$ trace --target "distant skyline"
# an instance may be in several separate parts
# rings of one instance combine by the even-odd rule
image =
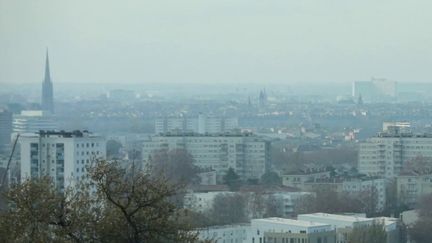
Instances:
[[[327,82],[348,84],[356,80],[369,80],[372,76],[403,82],[432,82],[432,33],[429,29],[432,22],[432,0],[405,0],[359,1],[333,0],[276,0],[272,1],[250,0],[200,0],[116,1],[112,0],[72,1],[39,0],[33,1],[0,0],[0,84],[34,84],[43,82],[46,47],[50,52],[51,75],[54,85],[70,83],[95,83],[172,84],[192,83],[257,84],[276,83],[290,85],[301,83]]]

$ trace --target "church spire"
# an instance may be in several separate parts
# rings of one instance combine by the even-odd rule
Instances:
[[[50,71],[49,64],[49,60],[48,47],[46,50],[46,56],[45,67],[45,71],[44,82],[51,82]]]
[[[53,86],[50,75],[49,61],[48,48],[47,48],[46,52],[45,69],[44,80],[42,84],[42,93],[41,106],[42,110],[48,111],[54,113],[53,89]]]

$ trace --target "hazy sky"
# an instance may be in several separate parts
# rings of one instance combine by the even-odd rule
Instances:
[[[56,83],[113,82],[137,83],[176,82],[195,83],[199,82],[224,83],[290,83],[324,81],[341,82],[368,79],[372,76],[389,78],[394,80],[432,82],[432,0],[424,0],[170,0],[138,1],[82,0],[0,0],[0,83],[36,83],[42,81],[45,50],[49,46],[51,61],[52,77]]]

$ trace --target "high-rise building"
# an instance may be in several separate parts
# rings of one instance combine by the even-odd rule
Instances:
[[[55,121],[55,117],[51,113],[47,111],[37,110],[26,110],[22,111],[20,115],[13,115],[13,134],[21,133],[19,134],[30,133],[36,133],[42,130],[57,130],[57,125]]]
[[[85,131],[63,132],[42,131],[36,134],[25,134],[19,137],[21,161],[21,182],[27,179],[36,178],[43,176],[47,176],[51,177],[56,187],[61,191],[69,186],[73,186],[76,182],[86,178],[88,166],[100,159],[106,158],[106,149],[105,140],[102,136],[93,135]]]
[[[195,162],[195,165],[203,169],[207,169],[216,170],[218,181],[221,181],[229,168],[233,168],[236,173],[243,179],[259,179],[265,172],[266,166],[269,161],[269,142],[261,138],[251,134],[228,134],[210,135],[208,134],[182,133],[180,134],[164,134],[153,136],[143,143],[143,154],[144,166],[149,163],[152,155],[156,152],[164,149],[168,150],[183,149],[190,153]]]
[[[43,84],[42,85],[42,97],[41,104],[42,110],[47,111],[54,113],[53,89],[53,86],[50,74],[49,61],[48,51],[47,49],[46,56],[45,71]]]
[[[388,132],[383,132],[374,137],[370,138],[364,142],[360,143],[358,158],[358,172],[371,176],[379,176],[388,178],[392,178],[399,175],[404,165],[409,162],[419,157],[432,157],[432,135],[425,134],[419,135],[408,133],[399,132],[397,128],[394,132],[393,129]]]
[[[12,131],[12,113],[6,110],[1,110],[0,108],[0,151],[2,151],[6,146],[10,144]]]
[[[370,102],[373,101],[385,101],[394,99],[397,95],[397,82],[389,80],[383,79],[376,79],[374,78],[370,81],[357,81],[353,82],[352,87],[352,94],[353,98],[357,98],[362,97],[362,100]]]
[[[233,117],[226,117],[208,116],[203,114],[199,114],[198,118],[182,117],[168,117],[160,118],[156,119],[155,124],[155,133],[157,134],[170,132],[174,131],[187,132],[192,132],[202,134],[210,133],[208,134],[222,133],[232,131],[239,128],[238,123],[238,119]]]

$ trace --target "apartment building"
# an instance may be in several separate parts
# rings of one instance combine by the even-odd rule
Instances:
[[[398,203],[406,205],[411,208],[414,208],[420,198],[428,194],[432,193],[432,174],[422,174],[410,173],[401,175],[396,178],[397,189],[397,193]]]
[[[421,135],[416,135],[411,133],[389,132],[379,134],[375,137],[370,138],[366,141],[360,144],[358,159],[358,172],[371,176],[378,176],[388,178],[394,178],[400,174],[404,165],[410,161],[420,157],[432,157],[432,135],[425,134]]]
[[[21,161],[21,181],[28,179],[41,177],[42,176],[47,176],[51,177],[56,187],[61,191],[67,187],[75,184],[76,182],[86,178],[87,172],[87,167],[99,159],[104,159],[106,155],[106,150],[105,139],[100,136],[94,135],[86,131],[61,132],[51,131],[41,131],[38,133],[24,134],[19,138]]]
[[[162,150],[168,150],[183,149],[190,153],[196,163],[194,164],[204,170],[212,170],[216,171],[218,181],[221,181],[229,168],[233,168],[236,173],[244,180],[251,179],[260,179],[265,172],[269,159],[269,142],[259,137],[249,133],[234,133],[212,134],[182,133],[169,133],[152,136],[147,140],[143,142],[143,149],[142,153],[145,167],[149,163],[153,153]]]
[[[175,131],[187,132],[191,132],[203,134],[209,133],[211,134],[216,133],[220,133],[232,131],[239,128],[238,119],[234,117],[230,117],[208,116],[203,114],[199,114],[198,117],[189,117],[185,116],[171,117],[165,117],[156,119],[155,124],[155,133],[157,134],[170,132]]]

